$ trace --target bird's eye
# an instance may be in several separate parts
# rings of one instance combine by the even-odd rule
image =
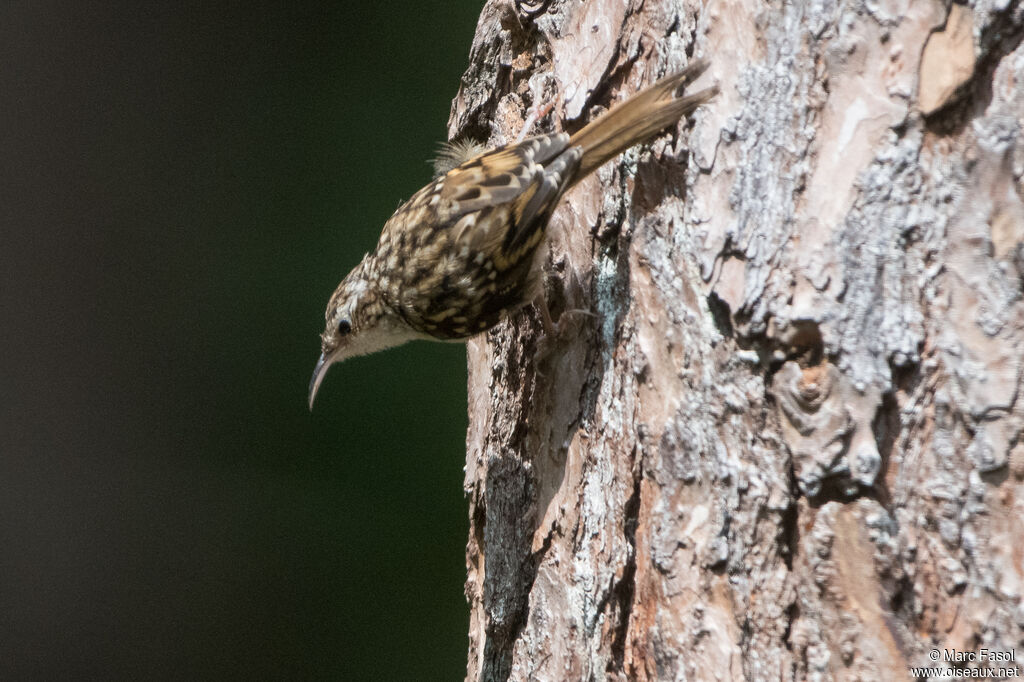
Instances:
[[[340,336],[345,336],[351,332],[351,325],[350,321],[342,319],[338,324],[337,331]]]

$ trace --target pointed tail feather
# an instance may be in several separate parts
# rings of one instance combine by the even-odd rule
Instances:
[[[582,147],[583,153],[579,171],[575,176],[577,180],[584,178],[591,172],[629,147],[646,141],[719,93],[716,85],[690,95],[682,96],[684,87],[701,75],[708,66],[707,60],[697,60],[678,73],[662,78],[649,88],[614,106],[606,113],[587,125],[572,136],[568,145]]]

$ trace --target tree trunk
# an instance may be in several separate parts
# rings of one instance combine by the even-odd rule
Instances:
[[[1024,651],[1024,405],[1021,364],[1024,353],[1024,6],[1012,0],[981,0],[951,5],[940,0],[711,0],[488,1],[452,115],[451,134],[502,143],[517,136],[529,112],[555,102],[536,128],[576,130],[600,110],[698,56],[708,56],[723,93],[675,130],[611,162],[571,192],[551,220],[549,307],[561,320],[559,337],[542,339],[538,315],[529,308],[469,345],[469,429],[465,486],[470,500],[467,595],[472,606],[467,680],[893,680],[913,678],[909,666],[964,666],[932,659],[934,649]]]

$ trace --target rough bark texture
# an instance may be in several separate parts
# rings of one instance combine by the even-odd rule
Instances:
[[[709,57],[722,94],[674,132],[607,165],[571,192],[551,223],[551,308],[567,314],[560,338],[541,340],[537,316],[528,310],[469,345],[469,431],[465,486],[470,499],[467,594],[471,603],[468,680],[908,679],[910,665],[929,665],[932,648],[1017,650],[1024,657],[1024,411],[1021,362],[1024,355],[1024,7],[1010,0],[978,0],[954,6],[940,0],[711,0],[538,0],[532,3],[503,1],[485,5],[453,116],[450,133],[500,143],[517,135],[531,107],[556,102],[537,127],[576,130],[600,109],[699,55]]]

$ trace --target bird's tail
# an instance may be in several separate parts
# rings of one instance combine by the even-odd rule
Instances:
[[[582,147],[583,151],[580,168],[574,177],[581,179],[606,162],[631,146],[647,141],[668,126],[673,124],[718,93],[717,85],[683,97],[685,86],[700,76],[708,66],[707,60],[696,60],[681,71],[661,79],[649,88],[612,107],[609,111],[587,125],[572,136],[568,145]]]

